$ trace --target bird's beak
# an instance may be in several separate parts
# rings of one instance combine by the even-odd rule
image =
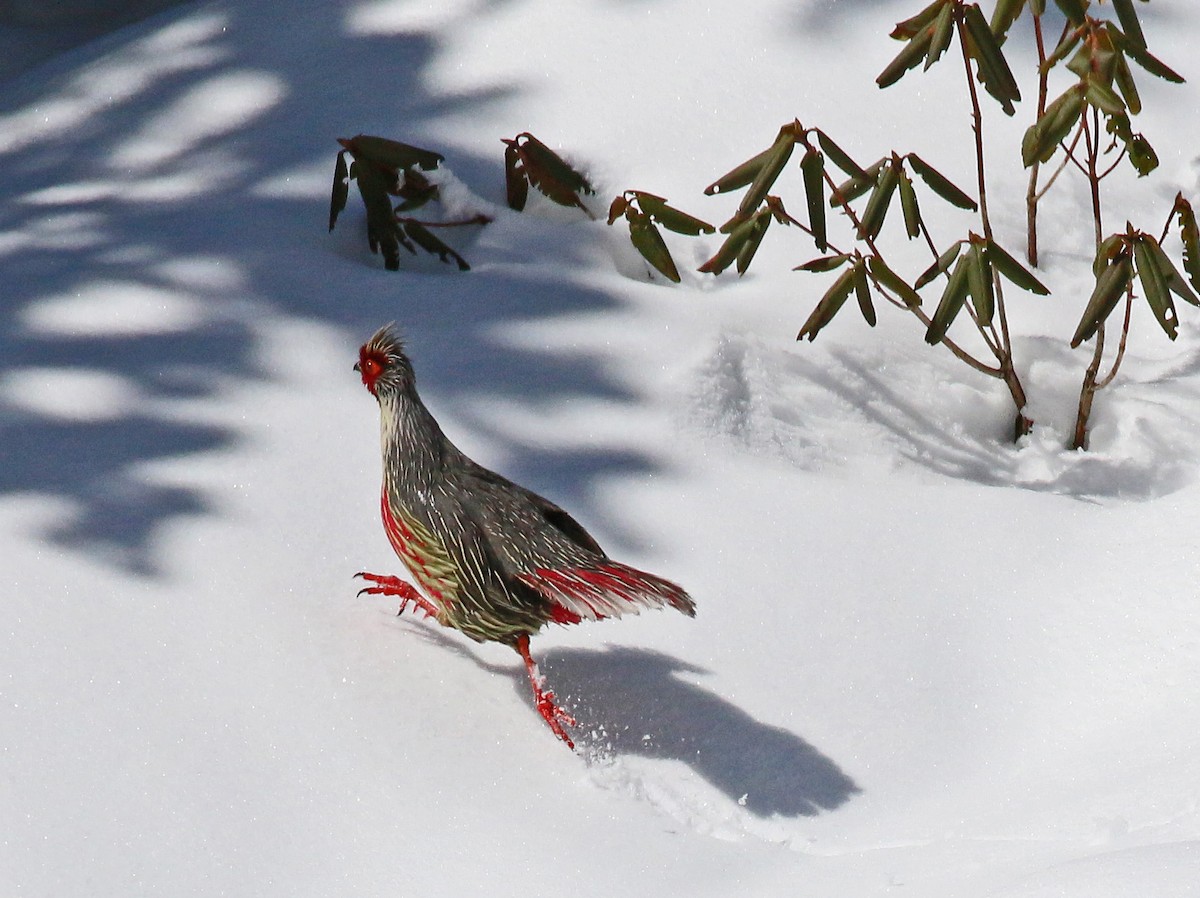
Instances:
[[[356,362],[353,367],[353,371],[361,373],[360,363]]]

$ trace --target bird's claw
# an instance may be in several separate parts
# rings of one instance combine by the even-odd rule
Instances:
[[[575,746],[565,728],[578,726],[577,720],[568,712],[557,704],[554,692],[537,689],[535,693],[535,707],[549,726],[554,734],[574,751]]]
[[[386,595],[400,597],[398,615],[402,614],[410,603],[428,617],[436,618],[437,610],[428,600],[423,597],[413,585],[392,575],[380,575],[364,572],[358,572],[353,576],[370,581],[374,585],[365,587],[358,592],[356,596],[371,595]]]

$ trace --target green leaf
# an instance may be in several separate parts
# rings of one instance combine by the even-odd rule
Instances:
[[[860,261],[852,270],[855,276],[854,285],[860,311],[869,326],[875,327],[877,322],[876,314],[871,298],[866,266]]]
[[[516,140],[530,183],[560,205],[571,206],[583,206],[578,195],[596,193],[587,179],[545,144],[528,132],[523,132],[517,136]]]
[[[1038,295],[1049,295],[1050,291],[1046,286],[1022,265],[1018,260],[993,241],[988,241],[987,245],[988,257],[993,267],[1006,279],[1019,288]]]
[[[1087,0],[1055,0],[1056,4],[1067,18],[1071,24],[1077,26],[1083,24],[1086,14]]]
[[[1130,114],[1135,115],[1140,114],[1142,107],[1141,99],[1124,54],[1117,54],[1114,71],[1114,81],[1129,110]]]
[[[943,339],[953,321],[961,310],[969,293],[967,255],[958,259],[925,336],[926,342],[934,346]]]
[[[640,191],[631,191],[636,197],[639,208],[652,219],[673,232],[691,236],[714,233],[716,229],[710,224],[668,205],[664,198]]]
[[[1167,274],[1159,266],[1159,260],[1151,248],[1152,239],[1145,235],[1139,235],[1134,241],[1133,247],[1136,272],[1141,283],[1146,300],[1163,330],[1172,341],[1177,337],[1178,320],[1167,282]]]
[[[736,262],[737,270],[740,276],[745,273],[758,249],[765,234],[772,221],[772,216],[768,210],[762,210],[749,221],[750,232],[738,251]]]
[[[938,61],[950,44],[954,31],[954,7],[948,3],[940,12],[933,27],[931,41],[927,53],[924,69],[926,71]]]
[[[1194,305],[1200,305],[1200,300],[1188,285],[1185,279],[1168,255],[1162,248],[1158,241],[1148,235],[1144,240],[1157,268],[1162,274],[1167,288],[1188,303]]]
[[[975,211],[978,207],[975,201],[943,175],[919,157],[914,153],[910,153],[905,158],[913,170],[925,183],[935,193],[944,200],[959,208],[971,211]]]
[[[817,138],[820,148],[843,173],[852,178],[868,179],[872,177],[860,166],[823,131],[816,130]]]
[[[1127,36],[1122,35],[1116,37],[1116,42],[1128,57],[1133,59],[1141,68],[1150,73],[1169,82],[1179,84],[1185,83],[1185,79],[1175,71]]]
[[[461,271],[469,270],[470,266],[465,259],[418,221],[411,219],[405,219],[400,222],[400,226],[404,232],[412,241],[431,254],[436,254],[443,263],[447,263],[453,260]]]
[[[1113,261],[1119,252],[1125,252],[1125,235],[1117,233],[1107,237],[1098,247],[1092,268],[1094,277],[1098,279]]]
[[[800,163],[806,197],[810,229],[818,250],[824,252],[827,248],[827,225],[825,211],[824,178],[824,155],[816,149],[808,148]]]
[[[408,239],[401,233],[389,197],[388,190],[394,183],[390,173],[386,173],[374,164],[356,161],[352,173],[366,208],[368,242],[372,251],[382,254],[387,270],[399,270],[399,248],[402,243],[411,253],[415,251]]]
[[[972,4],[964,7],[964,22],[973,44],[971,55],[976,59],[979,77],[988,93],[999,102],[1005,113],[1009,115],[1015,114],[1014,103],[1021,99],[1019,88],[1001,48],[977,4]]]
[[[1097,279],[1096,285],[1090,297],[1081,320],[1070,343],[1071,348],[1076,348],[1093,336],[1115,307],[1121,296],[1128,288],[1133,276],[1132,266],[1128,253],[1121,251]]]
[[[1025,5],[1025,0],[998,0],[990,22],[990,28],[999,42],[1003,44],[1012,25],[1020,15]]]
[[[886,160],[881,159],[868,168],[862,177],[853,176],[835,188],[828,204],[833,207],[850,202],[860,197],[877,184],[878,177]]]
[[[1195,289],[1200,290],[1200,229],[1192,206],[1181,193],[1176,196],[1175,209],[1180,218],[1181,236],[1183,244],[1183,264],[1192,285]]]
[[[1110,88],[1095,80],[1086,80],[1085,98],[1088,103],[1107,115],[1121,115],[1126,113],[1126,108],[1124,103],[1118,95]]]
[[[505,141],[506,145],[505,156],[506,195],[509,207],[516,211],[523,211],[527,202],[529,182],[521,162],[521,155],[515,141]]]
[[[1084,104],[1084,86],[1080,83],[1072,86],[1052,103],[1038,120],[1025,132],[1022,142],[1022,161],[1026,168],[1036,163],[1044,163],[1052,157],[1059,144],[1066,139],[1079,120]]]
[[[644,259],[669,280],[678,284],[681,279],[677,268],[661,235],[648,216],[644,213],[632,212],[628,217],[631,241]]]
[[[1133,134],[1129,118],[1127,114],[1111,115],[1106,119],[1106,130],[1116,136],[1126,144],[1129,160],[1138,173],[1139,177],[1147,175],[1158,167],[1159,161],[1153,148],[1142,134]]]
[[[818,332],[830,322],[844,304],[854,287],[858,266],[853,266],[842,273],[824,295],[799,332],[796,339],[800,340],[807,336],[810,341],[814,340]]]
[[[380,137],[360,134],[351,139],[337,139],[356,159],[373,162],[382,167],[398,170],[414,167],[429,170],[436,168],[445,159],[441,154],[403,143]]]
[[[899,189],[907,236],[911,239],[921,235],[921,217],[916,195],[911,180],[903,170],[899,168]]]
[[[860,239],[874,240],[880,233],[889,207],[898,183],[899,167],[895,162],[888,162],[882,167],[875,186],[861,219],[858,234]]]
[[[774,149],[774,145],[739,165],[704,189],[704,194],[710,196],[717,194],[724,194],[739,189],[748,185],[755,179]]]
[[[349,174],[345,157],[347,152],[343,150],[337,154],[334,173],[329,216],[329,232],[334,229],[337,218],[344,209],[348,200],[349,190]]]
[[[926,28],[908,42],[901,51],[876,79],[879,88],[886,88],[897,82],[906,72],[915,67],[925,58],[930,49],[933,37],[933,33],[930,28]]]
[[[754,179],[749,186],[732,219],[720,228],[722,233],[729,233],[736,225],[749,219],[759,207],[790,158],[795,145],[794,131],[785,126],[780,132],[767,157]]]
[[[1058,44],[1047,58],[1042,67],[1047,71],[1067,57],[1082,39],[1084,32],[1083,28],[1075,28],[1066,32]]]
[[[1131,42],[1144,49],[1147,45],[1140,23],[1133,4],[1132,0],[1111,0],[1124,34]]]
[[[935,0],[914,16],[901,22],[896,25],[890,35],[894,40],[910,40],[920,31],[926,28],[936,20],[944,6],[951,5],[951,0]]]
[[[992,323],[995,307],[994,283],[991,266],[987,257],[985,247],[979,244],[972,244],[965,257],[967,269],[968,286],[979,324],[985,327]]]
[[[848,254],[842,253],[829,256],[817,258],[794,268],[793,270],[813,272],[828,272],[836,269],[840,267],[852,257]]]
[[[924,271],[916,280],[914,287],[918,290],[930,283],[940,275],[948,271],[959,255],[964,241],[960,240],[951,245],[948,249],[941,254],[934,264]]]
[[[873,255],[867,258],[867,264],[870,274],[875,278],[876,284],[880,289],[889,290],[894,293],[910,308],[919,307],[922,303],[920,295],[904,280],[888,267],[881,257]]]
[[[734,226],[715,255],[697,269],[704,273],[719,274],[736,261],[743,246],[751,236],[755,225],[755,218]]]

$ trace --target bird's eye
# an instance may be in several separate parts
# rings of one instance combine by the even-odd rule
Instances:
[[[382,372],[382,367],[376,358],[366,358],[361,365],[362,373],[365,377],[373,379],[377,377]]]

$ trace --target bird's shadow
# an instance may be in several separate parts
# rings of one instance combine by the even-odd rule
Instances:
[[[573,732],[579,754],[590,764],[627,756],[680,761],[756,817],[808,817],[839,808],[860,792],[858,785],[831,759],[791,730],[761,722],[726,699],[677,675],[708,672],[661,651],[608,645],[601,650],[554,648],[538,658],[540,670],[562,705],[579,720]],[[509,665],[488,663],[459,640],[422,626],[422,636],[463,656],[495,675],[507,677],[534,714],[528,677],[519,662]]]

